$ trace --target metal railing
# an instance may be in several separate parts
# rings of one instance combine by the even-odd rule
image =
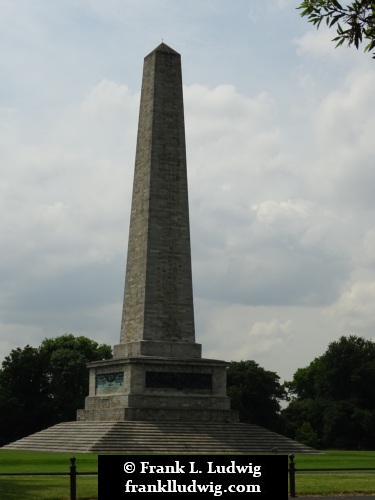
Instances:
[[[77,476],[79,475],[83,476],[98,475],[98,472],[77,472],[76,461],[76,457],[70,457],[70,463],[69,472],[29,472],[31,473],[23,472],[14,472],[0,473],[0,476],[69,476],[70,490],[70,500],[77,500]],[[289,493],[291,498],[296,498],[296,472],[331,472],[354,471],[375,471],[375,468],[300,468],[296,468],[293,453],[289,457],[288,477],[289,475]]]
[[[289,457],[289,466],[288,470],[289,478],[289,485],[290,497],[296,497],[296,483],[295,485],[296,472],[324,472],[329,471],[327,472],[358,471],[375,471],[375,468],[325,468],[296,468],[294,461],[294,456],[292,453]]]

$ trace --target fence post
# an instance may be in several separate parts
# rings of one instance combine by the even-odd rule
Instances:
[[[294,455],[290,453],[289,457],[290,461],[289,466],[289,475],[290,493],[290,497],[294,498],[295,496],[296,498],[295,483],[295,470]]]
[[[70,500],[76,500],[76,468],[75,461],[76,463],[76,459],[74,456],[70,458]]]

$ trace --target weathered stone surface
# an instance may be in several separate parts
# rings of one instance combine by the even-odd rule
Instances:
[[[138,356],[90,363],[90,391],[85,403],[85,409],[77,411],[77,420],[129,420],[198,421],[225,422],[238,420],[237,413],[230,410],[230,401],[226,394],[226,362],[206,359],[193,359]],[[120,373],[124,375],[116,384],[110,381]],[[109,383],[103,384],[103,379],[108,379]]]
[[[189,342],[165,341],[153,341],[150,340],[146,341],[129,342],[122,344],[114,345],[114,357],[119,358],[139,356],[156,356],[182,358],[201,358],[201,344]]]
[[[166,356],[181,356],[181,352],[170,352],[170,344],[176,342],[195,343],[189,220],[187,175],[181,61],[180,55],[165,44],[161,44],[145,58],[144,64],[135,167],[123,311],[120,344],[150,340],[150,350],[158,348],[154,355],[162,355],[155,341],[168,342]],[[201,354],[199,349],[190,350],[190,357],[197,357]],[[117,348],[114,356],[123,355]],[[134,355],[134,351],[129,350],[125,355]],[[146,351],[145,355],[153,354]]]
[[[118,453],[156,454],[167,453],[177,454],[189,453],[224,454],[247,453],[272,453],[276,450],[280,454],[320,453],[307,446],[255,425],[239,423],[228,424],[224,423],[153,422],[78,422],[62,423],[7,445],[2,449],[53,451],[65,452]]]

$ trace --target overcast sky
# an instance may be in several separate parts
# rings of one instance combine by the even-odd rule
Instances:
[[[183,70],[194,293],[197,341],[203,344],[203,357],[238,361],[252,359],[268,370],[276,371],[282,381],[291,379],[294,372],[325,352],[329,342],[351,333],[373,340],[375,332],[375,139],[375,61],[361,50],[334,47],[332,30],[317,30],[298,15],[295,0],[0,0],[0,229],[1,236],[0,283],[0,361],[15,347],[38,346],[42,340],[70,332],[112,345],[119,342],[129,220],[143,58],[163,41],[181,54]]]

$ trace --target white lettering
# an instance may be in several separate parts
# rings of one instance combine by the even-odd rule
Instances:
[[[180,461],[175,461],[175,465],[152,465],[148,462],[141,462],[141,469],[140,473],[145,473],[154,474],[152,473],[161,474],[182,474],[186,472],[184,471],[185,465],[180,465]]]

